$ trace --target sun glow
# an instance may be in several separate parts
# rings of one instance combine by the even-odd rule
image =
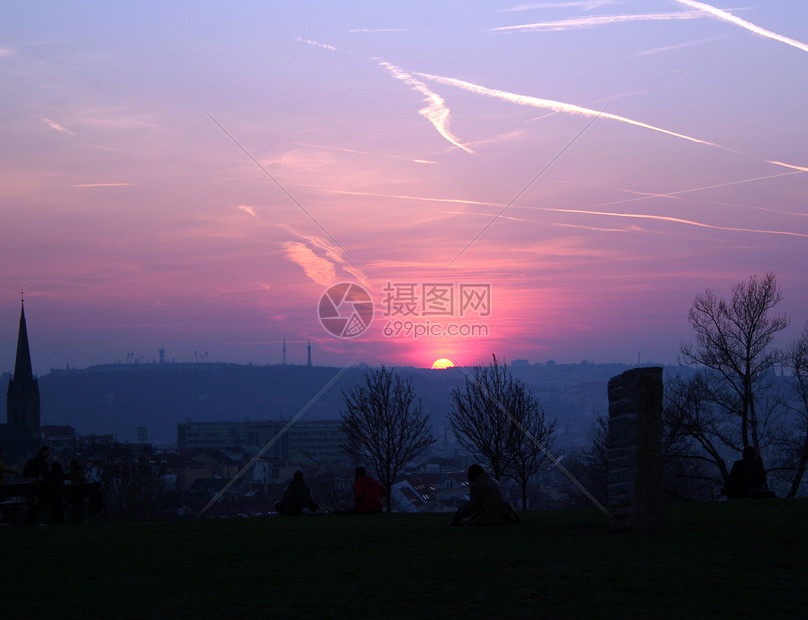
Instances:
[[[435,361],[430,368],[435,369],[444,369],[453,367],[456,365],[449,359],[445,358],[441,358],[436,360]]]

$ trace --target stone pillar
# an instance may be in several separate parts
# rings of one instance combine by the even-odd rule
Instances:
[[[609,506],[612,527],[624,529],[631,528],[644,531],[658,530],[662,526],[663,498],[661,485],[662,467],[661,440],[662,430],[662,405],[663,387],[661,367],[646,367],[629,370],[613,378],[608,382],[609,416]]]

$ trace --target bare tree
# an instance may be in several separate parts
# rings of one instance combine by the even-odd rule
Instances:
[[[777,286],[775,274],[771,272],[762,277],[752,275],[748,281],[739,283],[734,287],[730,301],[719,299],[710,289],[696,296],[688,318],[697,338],[695,344],[685,343],[681,345],[681,360],[686,364],[700,365],[712,371],[718,381],[710,381],[711,399],[728,413],[739,418],[742,446],[753,445],[759,453],[761,445],[761,430],[770,411],[761,412],[758,407],[763,387],[762,382],[782,358],[781,353],[772,347],[774,336],[789,324],[786,316],[772,316],[771,312],[782,299],[782,294]]]
[[[510,410],[513,422],[521,432],[515,434],[511,446],[512,464],[508,474],[521,485],[522,497],[522,510],[527,510],[527,487],[531,477],[541,469],[549,459],[549,451],[553,443],[557,420],[546,422],[544,410],[534,395],[518,380],[514,380],[513,386],[518,389],[511,404],[514,408]]]
[[[662,449],[664,462],[663,479],[665,490],[669,495],[682,498],[705,495],[707,490],[726,483],[729,473],[724,455],[731,449],[736,449],[736,444],[733,440],[734,430],[726,415],[717,413],[718,408],[711,398],[713,391],[708,385],[709,375],[700,372],[691,377],[676,376],[667,381],[665,388],[663,414],[663,444]]]
[[[522,509],[527,508],[527,486],[531,477],[536,474],[549,458],[548,452],[554,437],[556,421],[546,422],[544,410],[530,390],[519,380],[513,377],[506,365],[501,364],[494,355],[488,367],[474,367],[472,376],[467,376],[463,389],[455,388],[452,392],[452,403],[448,418],[455,435],[462,446],[485,461],[497,480],[508,475],[520,484],[522,492]]]
[[[790,458],[793,474],[788,492],[788,497],[794,497],[799,490],[808,462],[808,322],[806,324],[801,337],[790,346],[785,358],[785,367],[792,376],[792,387],[794,395],[794,403],[789,407],[796,416],[796,423],[791,429],[787,436],[787,454]]]
[[[592,442],[588,448],[573,456],[574,460],[572,467],[584,486],[589,489],[594,497],[603,504],[608,503],[609,448],[609,420],[607,415],[601,415],[596,418],[592,435]]]
[[[448,417],[450,425],[459,443],[471,453],[483,459],[490,469],[496,479],[500,480],[513,463],[512,447],[520,430],[513,422],[511,411],[516,409],[516,401],[523,387],[511,375],[504,364],[499,364],[494,355],[490,366],[472,368],[473,376],[467,376],[463,388],[453,388],[452,393],[452,402]]]
[[[343,394],[345,409],[342,413],[341,429],[346,437],[345,451],[359,461],[367,463],[377,474],[381,483],[390,490],[406,463],[423,453],[435,440],[429,424],[429,416],[423,413],[420,399],[416,399],[411,380],[404,381],[392,370],[383,366],[379,369],[372,369],[364,374],[364,385],[355,386]],[[391,496],[387,495],[387,511],[391,510]]]

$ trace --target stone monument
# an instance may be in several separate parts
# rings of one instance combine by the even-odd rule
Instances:
[[[658,530],[662,527],[663,499],[661,484],[662,470],[661,437],[662,433],[662,405],[663,387],[661,367],[644,367],[629,370],[611,379],[608,384],[609,412],[609,508],[612,527],[650,531]]]

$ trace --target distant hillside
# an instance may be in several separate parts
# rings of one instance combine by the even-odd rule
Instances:
[[[120,441],[135,441],[137,427],[146,427],[151,443],[176,443],[176,425],[189,419],[193,421],[229,421],[292,418],[339,373],[339,368],[272,365],[268,366],[202,363],[186,364],[160,364],[117,364],[96,366],[79,370],[55,370],[39,379],[41,398],[42,424],[72,425],[82,434],[115,434]],[[512,365],[511,370],[535,392],[549,416],[559,419],[558,446],[585,443],[595,417],[608,413],[606,386],[610,378],[630,368],[621,364],[529,364],[525,362]],[[446,413],[449,408],[452,388],[463,385],[465,374],[461,368],[437,371],[402,367],[398,372],[411,379],[417,393],[422,399],[425,412],[431,410],[433,425],[438,428],[446,426]],[[305,413],[306,419],[329,419],[338,417],[343,402],[341,393],[361,381],[366,367],[358,366],[348,370]],[[2,382],[7,386],[7,373]]]

